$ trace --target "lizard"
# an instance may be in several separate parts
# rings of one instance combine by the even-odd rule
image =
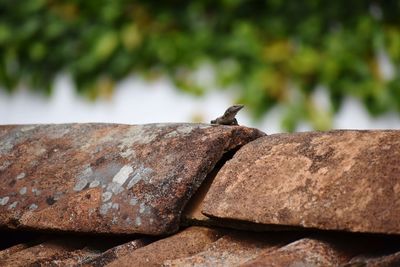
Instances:
[[[238,125],[238,123],[235,117],[238,112],[239,111],[245,106],[243,105],[234,105],[230,107],[229,107],[222,116],[219,117],[214,120],[211,120],[211,124],[226,125]]]

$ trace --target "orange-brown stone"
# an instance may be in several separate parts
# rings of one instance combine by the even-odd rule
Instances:
[[[194,255],[202,251],[210,244],[217,240],[221,235],[218,231],[201,227],[191,227],[170,237],[158,241],[144,247],[138,249],[108,264],[109,267],[136,266],[161,266],[164,261],[171,260]]]
[[[248,267],[263,266],[270,267],[293,266],[310,266],[331,267],[340,266],[348,260],[344,254],[336,250],[334,245],[328,243],[320,240],[304,238],[276,250],[265,252],[254,259],[242,265],[242,267]]]
[[[377,233],[400,233],[400,131],[389,130],[387,131],[345,131],[313,132],[290,134],[278,134],[260,138],[242,147],[231,160],[226,163],[216,177],[203,203],[203,211],[207,216],[266,224],[299,226],[303,227]]]

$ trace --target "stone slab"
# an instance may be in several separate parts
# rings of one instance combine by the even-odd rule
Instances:
[[[292,266],[302,266],[325,267],[333,267],[340,266],[347,262],[348,258],[340,252],[336,250],[334,246],[324,241],[314,239],[304,238],[276,250],[266,252],[260,255],[253,260],[249,261],[240,267],[249,267],[262,266],[269,267]]]
[[[73,255],[79,255],[81,259],[85,253],[86,254],[89,252],[84,252],[80,250],[82,248],[82,244],[73,239],[63,239],[57,240],[47,241],[43,243],[30,247],[20,250],[16,251],[8,256],[3,258],[0,262],[0,266],[48,266],[48,263],[53,261],[69,259],[72,260],[74,259]]]
[[[0,262],[8,258],[13,254],[23,250],[29,247],[29,244],[24,243],[20,243],[20,244],[15,245],[6,249],[0,251]]]
[[[218,161],[222,158],[223,154],[265,134],[255,129],[235,126],[221,126],[205,124],[159,124],[137,125],[103,124],[61,124],[57,125],[12,125],[0,126],[0,227],[99,233],[138,233],[156,235],[174,232],[178,229],[181,213],[186,203]]]
[[[190,227],[172,236],[160,240],[138,249],[124,256],[117,259],[106,265],[110,267],[135,266],[161,266],[164,261],[191,256],[200,252],[207,248],[207,246],[221,237],[221,233],[212,229],[201,227]]]
[[[141,239],[137,239],[109,249],[106,251],[88,260],[80,262],[80,266],[86,266],[84,267],[94,266],[92,267],[99,266],[104,266],[109,263],[119,258],[121,258],[137,249],[142,247],[150,243],[150,239],[143,238]]]
[[[168,260],[163,263],[163,266],[211,266],[217,267],[230,266],[238,266],[246,262],[255,258],[262,253],[279,248],[284,238],[277,238],[277,236],[266,234],[243,232],[237,232],[229,233],[228,233],[208,246],[206,250],[195,255],[189,257],[172,260]]]
[[[393,130],[381,131],[370,131],[338,130],[327,132],[311,132],[291,134],[277,134],[260,138],[242,147],[231,160],[226,163],[216,177],[203,203],[203,213],[212,217],[264,224],[298,226],[302,227],[376,233],[400,233],[400,131]]]
[[[358,256],[351,260],[346,264],[342,266],[344,267],[357,267],[361,266],[366,267],[393,267],[400,266],[400,252],[396,252],[391,254],[378,257],[368,256]]]

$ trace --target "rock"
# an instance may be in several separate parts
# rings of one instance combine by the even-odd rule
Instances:
[[[163,124],[135,126],[106,124],[70,124],[61,125],[0,126],[0,262],[0,266],[160,266],[398,266],[400,257],[399,213],[400,131],[335,131],[324,133],[283,134],[260,138],[240,148],[244,144],[264,135],[256,130],[243,127],[213,126],[202,124]],[[186,225],[201,224],[219,228],[191,227],[171,235],[178,227],[183,228],[181,217]],[[226,228],[239,228],[247,231],[235,231]]]
[[[269,251],[260,255],[252,261],[248,261],[246,264],[240,265],[243,267],[266,266],[266,267],[295,266],[331,267],[339,266],[342,264],[347,262],[347,257],[335,249],[335,247],[330,244],[320,240],[305,238],[289,244],[277,250]]]
[[[213,218],[205,216],[202,212],[203,208],[203,202],[206,196],[215,177],[220,170],[221,166],[217,165],[212,172],[208,174],[206,178],[202,184],[196,192],[191,198],[187,204],[183,212],[182,216],[182,220],[181,224],[188,226],[192,225],[205,226],[213,226],[243,230],[256,231],[260,232],[263,231],[272,231],[293,230],[293,227],[284,226],[278,225],[269,225],[238,221],[236,220],[229,220],[221,219],[213,217]],[[222,160],[223,163],[230,159],[229,156],[226,160]]]
[[[93,266],[104,266],[109,263],[119,258],[121,258],[130,253],[131,253],[137,249],[142,247],[150,243],[150,239],[143,238],[141,239],[137,239],[109,249],[108,250],[85,261],[80,261],[80,266],[86,266],[84,267]]]
[[[358,256],[351,260],[345,265],[342,266],[347,267],[357,267],[361,266],[366,267],[391,267],[400,266],[400,252],[395,253],[378,257],[364,256],[365,257]]]
[[[142,248],[140,248],[108,264],[109,267],[113,266],[117,267],[128,266],[160,266],[165,261],[190,256],[198,253],[206,248],[210,244],[216,240],[222,235],[218,231],[201,227],[190,227],[183,231],[170,237],[157,241]]]
[[[52,263],[56,266],[65,266],[66,263],[70,266],[75,265],[85,257],[92,255],[92,252],[82,249],[82,244],[73,239],[62,239],[58,240],[52,240],[20,250],[14,251],[6,257],[0,260],[0,266],[48,266]],[[65,264],[61,264],[63,261]]]
[[[29,245],[25,243],[21,243],[16,245],[15,245],[1,251],[0,252],[0,263],[3,260],[7,259],[10,255],[16,253],[25,249],[29,247]]]
[[[206,124],[156,124],[142,125],[94,124],[61,124],[59,125],[38,125],[0,126],[0,227],[98,233],[138,233],[154,235],[171,233],[178,230],[181,213],[186,203],[224,154],[241,146],[265,134],[255,129],[231,126],[214,126]]]
[[[163,266],[215,266],[213,267],[222,266],[238,266],[246,262],[255,258],[260,254],[264,252],[273,250],[278,248],[283,239],[273,235],[257,233],[241,232],[235,232],[231,233],[228,233],[208,246],[206,250],[195,255],[189,257],[172,260],[168,260],[163,263]]]
[[[238,266],[246,265],[255,266],[384,266],[397,266],[399,261],[400,237],[396,235],[381,235],[361,234],[327,231],[299,231],[265,232],[235,231],[220,228],[190,227],[171,236],[157,237],[142,237],[138,240],[136,235],[73,235],[69,233],[49,234],[45,235],[19,231],[0,232],[2,239],[0,251],[0,266],[104,266],[108,264],[112,266]]]
[[[283,225],[360,232],[395,234],[400,234],[400,141],[400,131],[389,130],[387,131],[344,131],[314,132],[291,134],[278,134],[260,138],[242,147],[231,160],[226,163],[216,177],[203,203],[203,213],[214,218],[234,220],[271,225]]]

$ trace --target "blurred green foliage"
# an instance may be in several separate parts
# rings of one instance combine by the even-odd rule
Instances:
[[[330,1],[305,0],[297,1],[269,0],[265,1],[221,0],[165,1],[89,0],[34,0],[24,1],[0,0],[0,86],[11,92],[21,82],[36,90],[50,93],[54,79],[61,72],[70,73],[80,94],[92,98],[112,94],[115,82],[133,73],[140,73],[148,77],[166,75],[172,79],[180,89],[193,94],[202,94],[208,91],[201,82],[193,78],[193,72],[205,64],[213,66],[216,74],[216,86],[236,91],[239,102],[248,106],[255,118],[260,118],[275,105],[280,104],[284,110],[283,129],[294,131],[300,121],[308,122],[316,129],[330,129],[332,115],[339,109],[345,96],[351,96],[361,100],[372,116],[395,110],[400,113],[400,2],[395,0],[381,1],[344,0]],[[379,67],[377,53],[385,50],[395,70],[392,78],[386,79]],[[330,100],[327,107],[318,106],[313,96],[317,86],[326,86]]]

